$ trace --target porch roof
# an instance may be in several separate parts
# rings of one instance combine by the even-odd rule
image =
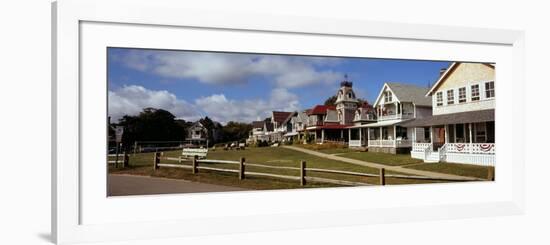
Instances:
[[[489,110],[473,111],[456,113],[440,115],[431,116],[423,118],[416,119],[412,121],[406,123],[401,126],[407,127],[411,127],[432,126],[436,125],[457,124],[470,123],[485,122],[494,121],[495,113],[494,108]]]
[[[297,132],[290,132],[283,135],[283,136],[287,137],[292,136],[294,136],[298,134]]]
[[[373,127],[377,127],[390,126],[399,124],[410,121],[412,119],[396,119],[392,120],[387,120],[374,123],[367,124],[354,126],[348,128],[360,128]]]

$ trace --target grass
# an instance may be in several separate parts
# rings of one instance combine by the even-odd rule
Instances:
[[[453,174],[463,176],[474,177],[479,178],[486,179],[490,170],[494,172],[494,167],[486,166],[471,165],[467,164],[447,163],[426,163],[418,165],[411,166],[407,166],[407,168],[436,172],[442,173]]]
[[[300,147],[305,149],[312,150],[328,154],[337,154],[353,152],[357,152],[359,151],[352,149],[346,147],[348,146],[341,144],[329,143],[325,143],[323,144],[295,144],[291,146],[293,146]]]
[[[387,153],[367,152],[349,152],[338,156],[342,157],[351,158],[353,159],[382,164],[392,166],[400,166],[414,164],[418,164],[423,162],[422,160],[418,159],[411,158],[409,154],[391,154]]]
[[[109,173],[120,174],[129,174],[180,179],[184,179],[192,181],[261,190],[276,189],[302,188],[298,181],[277,179],[273,178],[247,176],[245,180],[239,180],[236,173],[225,173],[216,171],[200,170],[199,174],[193,175],[189,169],[169,168],[163,168],[153,171],[152,165],[154,153],[141,153],[134,156],[130,155],[129,167],[122,169],[109,168]],[[327,159],[280,147],[250,147],[245,150],[221,150],[209,151],[207,159],[228,160],[238,161],[241,157],[245,158],[247,163],[251,163],[278,166],[299,167],[300,161],[305,160],[308,167],[378,174],[378,169]],[[333,179],[367,183],[375,185],[379,184],[379,177],[365,177],[344,175],[340,174],[307,172],[307,176],[321,177]],[[300,176],[299,170],[271,169],[251,166],[247,166],[246,170],[250,171],[295,176]],[[442,181],[386,178],[386,185],[406,184],[437,183]],[[208,167],[214,167],[230,169],[237,169],[239,165],[208,163]],[[317,183],[309,183],[304,187],[332,187],[337,185]],[[162,156],[169,157],[178,157],[182,151],[166,151]],[[361,155],[365,152],[357,153],[343,151],[344,155],[352,154]],[[177,163],[177,161],[162,160],[161,163]],[[387,174],[396,174],[392,171],[387,171]],[[385,154],[389,158],[396,155]],[[189,161],[183,164],[190,164]]]

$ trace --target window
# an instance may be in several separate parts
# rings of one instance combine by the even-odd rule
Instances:
[[[494,81],[490,81],[492,82],[486,82],[485,85],[485,90],[486,98],[491,98],[495,97],[494,85]]]
[[[466,101],[466,87],[461,87],[463,88],[459,88],[459,103],[465,103]]]
[[[479,101],[480,99],[479,85],[477,83],[476,85],[472,85],[471,88],[471,101]]]
[[[403,140],[407,139],[407,128],[399,126],[396,126],[396,137],[398,138],[405,139]]]
[[[443,97],[442,92],[437,92],[436,95],[436,101],[437,99],[436,103],[437,101],[436,105],[438,106],[442,106],[443,104]]]
[[[473,126],[475,126],[475,142],[483,143],[487,142],[487,134],[486,123],[477,123]]]
[[[448,105],[453,104],[454,104],[454,90],[448,90],[447,93],[447,103]]]
[[[385,96],[385,102],[391,102],[392,100],[392,93],[390,91],[386,91]]]

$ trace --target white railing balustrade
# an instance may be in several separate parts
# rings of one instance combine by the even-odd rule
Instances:
[[[430,149],[432,146],[432,144],[430,143],[413,143],[412,146],[412,151],[419,152],[424,152],[425,149],[429,147]]]
[[[396,146],[399,147],[410,147],[412,145],[412,141],[410,140],[406,140],[402,139],[400,140],[396,140]]]
[[[361,144],[361,140],[349,140],[349,147],[359,147],[363,146]]]
[[[446,151],[452,153],[461,153],[482,154],[495,154],[495,144],[493,143],[449,143],[447,144],[446,145]]]
[[[368,146],[379,147],[409,147],[412,145],[412,141],[410,140],[368,140]]]

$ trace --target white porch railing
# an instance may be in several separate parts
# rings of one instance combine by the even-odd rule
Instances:
[[[419,152],[424,152],[425,149],[429,147],[431,148],[432,147],[432,143],[413,143],[412,146],[412,151]]]
[[[378,120],[381,121],[385,120],[402,119],[407,119],[415,117],[413,113],[399,113],[401,114],[396,114],[382,115],[378,117]]]
[[[361,147],[362,145],[362,144],[361,140],[349,140],[349,147]]]
[[[446,143],[446,148],[447,152],[452,153],[460,153],[481,154],[495,154],[495,144],[493,143],[448,143],[447,145]]]
[[[410,140],[405,140],[403,139],[399,140],[400,139],[396,140],[396,146],[399,147],[411,147],[412,143],[412,141]]]
[[[371,147],[409,147],[412,145],[412,141],[410,140],[368,140],[368,146]]]

